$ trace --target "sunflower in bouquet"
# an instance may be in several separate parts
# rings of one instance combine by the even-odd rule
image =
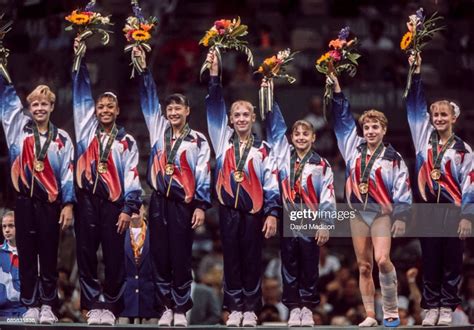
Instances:
[[[350,27],[345,27],[338,33],[338,38],[330,41],[329,44],[329,50],[321,56],[316,62],[315,66],[317,71],[327,76],[325,88],[323,106],[324,116],[326,116],[326,108],[332,99],[333,87],[332,89],[333,82],[329,77],[329,73],[333,73],[337,76],[346,71],[349,76],[354,77],[357,72],[358,59],[359,59],[361,55],[357,53],[356,49],[357,41],[357,37],[349,40],[350,31]]]
[[[438,26],[439,22],[443,17],[439,16],[435,12],[431,17],[427,19],[424,13],[423,8],[419,8],[415,14],[409,16],[409,20],[406,24],[408,30],[401,39],[400,46],[401,49],[410,55],[414,55],[415,59],[422,50],[432,39],[436,33],[444,29],[444,26]],[[410,66],[407,78],[407,84],[403,95],[405,99],[411,86],[412,76],[417,66],[416,59],[415,62]]]
[[[73,11],[64,19],[70,23],[65,29],[67,31],[76,31],[78,37],[80,41],[74,55],[73,68],[73,72],[75,72],[79,69],[81,61],[85,52],[85,40],[96,33],[100,33],[102,45],[109,44],[110,38],[109,33],[113,32],[109,30],[106,27],[112,25],[110,21],[110,16],[103,16],[101,13],[94,11],[95,1],[90,1],[87,5],[84,10],[78,9]]]
[[[132,2],[133,11],[134,15],[127,18],[125,26],[123,30],[126,39],[128,43],[123,50],[126,52],[131,52],[134,47],[140,47],[149,53],[151,49],[149,42],[152,37],[152,34],[156,27],[158,22],[157,18],[153,16],[146,18],[143,15],[137,1],[136,0]],[[130,79],[134,77],[135,71],[142,73],[144,70],[132,52],[131,57],[132,71]]]
[[[240,17],[230,20],[222,19],[214,22],[214,24],[205,34],[198,43],[215,50],[215,51],[220,68],[221,58],[221,50],[232,49],[243,52],[247,55],[247,60],[250,65],[253,66],[253,55],[251,51],[248,47],[248,42],[240,39],[242,37],[248,34],[248,26],[241,24]],[[210,63],[206,60],[202,66],[200,72],[200,77],[207,70],[210,68]]]
[[[292,53],[290,49],[285,49],[287,50],[279,51],[276,55],[266,58],[255,73],[263,74],[263,79],[271,83],[273,78],[287,79],[290,84],[294,83],[297,79],[286,73],[286,68],[289,63],[294,60],[294,56],[299,52],[294,52]],[[259,103],[262,120],[265,119],[265,114],[270,111],[271,111],[273,103],[273,92],[271,87],[261,87],[259,91]]]

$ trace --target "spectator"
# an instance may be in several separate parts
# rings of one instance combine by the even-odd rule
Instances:
[[[130,228],[127,229],[124,247],[125,251],[125,265],[126,279],[125,290],[123,296],[125,308],[120,315],[119,324],[157,324],[160,313],[156,308],[157,304],[155,300],[155,288],[153,278],[153,273],[152,264],[149,252],[149,233],[147,229],[147,224],[145,220],[145,208],[142,206],[140,210],[140,214],[133,214],[131,218]]]
[[[369,36],[361,42],[361,48],[366,50],[370,52],[375,51],[389,51],[394,49],[394,45],[392,41],[388,38],[383,35],[385,27],[383,21],[377,19],[370,22],[369,32]]]
[[[262,285],[262,296],[264,305],[273,305],[278,311],[279,316],[280,320],[288,320],[288,308],[282,303],[281,299],[282,295],[282,291],[281,282],[276,278],[264,278]]]
[[[14,211],[7,211],[3,216],[1,221],[2,227],[2,233],[5,240],[0,249],[0,318],[5,317],[18,317],[23,315],[26,310],[20,302],[20,284],[18,264],[18,257],[15,238],[15,226]]]
[[[213,289],[205,285],[199,283],[193,282],[191,286],[191,294],[193,301],[197,302],[188,313],[189,324],[194,325],[215,325],[219,323],[221,318],[220,302],[215,293]]]

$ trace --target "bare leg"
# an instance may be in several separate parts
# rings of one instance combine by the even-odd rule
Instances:
[[[357,260],[359,272],[359,286],[365,310],[368,317],[375,318],[375,312],[374,301],[375,289],[372,276],[373,262],[373,247],[370,235],[370,229],[366,223],[359,217],[350,221],[353,245]]]
[[[391,222],[389,216],[383,216],[376,219],[371,227],[372,241],[374,248],[375,260],[378,266],[380,272],[379,275],[381,289],[382,293],[384,318],[386,320],[399,318],[398,311],[397,283],[396,270],[390,259],[391,239],[391,234],[390,230],[391,226]]]

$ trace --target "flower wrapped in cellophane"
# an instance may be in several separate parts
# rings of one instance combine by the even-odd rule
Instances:
[[[248,27],[241,23],[239,16],[237,19],[229,20],[222,19],[215,22],[213,26],[208,30],[199,42],[199,44],[214,50],[216,54],[220,70],[221,64],[221,50],[232,49],[243,52],[247,55],[247,60],[251,67],[253,64],[253,55],[251,51],[248,47],[248,42],[240,39],[242,37],[248,34]],[[200,72],[200,78],[204,72],[210,68],[211,63],[205,61],[202,66]]]
[[[103,16],[101,13],[94,11],[95,1],[90,1],[86,6],[84,10],[76,9],[69,15],[64,18],[70,23],[72,23],[65,28],[66,31],[76,31],[79,40],[79,44],[75,51],[72,71],[75,72],[79,69],[81,61],[85,53],[86,46],[84,41],[96,33],[101,34],[101,41],[103,45],[107,45],[110,39],[109,34],[112,31],[107,30],[107,26],[112,25],[110,21],[110,16]]]
[[[410,66],[407,78],[407,82],[403,97],[406,98],[411,85],[412,76],[417,66],[416,60],[417,56],[426,45],[431,41],[435,34],[435,33],[444,29],[444,27],[437,27],[439,21],[443,19],[443,17],[439,16],[435,12],[431,17],[427,19],[424,13],[423,8],[419,8],[415,14],[409,16],[409,20],[407,23],[408,32],[405,33],[400,42],[400,48],[410,55],[414,55],[416,61]]]
[[[287,50],[280,51],[275,55],[264,60],[255,73],[259,73],[263,75],[263,79],[268,81],[270,85],[262,86],[259,91],[259,103],[262,120],[265,119],[265,114],[271,110],[273,105],[273,92],[270,86],[273,78],[287,79],[287,81],[291,84],[297,80],[286,72],[286,66],[293,60],[295,55],[297,52],[292,53],[290,49],[285,49]]]
[[[147,18],[143,17],[142,10],[136,0],[132,0],[133,11],[134,15],[127,18],[125,26],[123,30],[126,39],[128,43],[123,50],[126,52],[131,52],[134,47],[141,47],[144,51],[149,52],[151,51],[151,47],[149,43],[153,32],[157,25],[158,21],[157,17],[151,16]],[[130,78],[134,78],[135,70],[142,74],[143,69],[132,52],[131,56],[131,62],[132,70]]]
[[[349,76],[354,77],[357,72],[358,59],[359,59],[361,55],[357,53],[356,48],[357,42],[357,38],[355,38],[348,40],[350,32],[350,27],[345,27],[338,33],[338,38],[330,41],[329,46],[330,50],[321,56],[316,62],[315,66],[317,71],[327,76],[324,94],[323,108],[324,116],[326,116],[326,109],[332,98],[333,90],[333,83],[329,76],[330,73],[334,73],[337,77],[345,71]]]
[[[7,66],[9,53],[9,49],[5,48],[3,44],[3,40],[5,36],[11,29],[11,27],[13,23],[12,21],[7,21],[6,23],[2,23],[0,27],[0,76],[1,74],[10,85],[11,83],[11,79],[7,70]],[[0,14],[0,22],[3,18],[4,14]]]

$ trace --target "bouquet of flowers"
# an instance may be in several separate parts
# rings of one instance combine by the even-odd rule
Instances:
[[[208,30],[198,43],[215,50],[215,51],[220,68],[221,58],[220,49],[233,49],[244,52],[247,56],[247,60],[250,65],[253,66],[253,56],[251,50],[247,47],[248,41],[238,39],[248,34],[248,26],[241,24],[240,17],[236,18],[238,19],[228,20],[222,19],[215,22],[213,26]],[[200,77],[207,70],[210,68],[211,63],[207,61],[203,63],[200,72]]]
[[[67,31],[71,31],[76,30],[80,41],[74,55],[73,68],[73,72],[75,72],[79,69],[81,61],[85,52],[85,40],[97,32],[101,35],[101,41],[103,45],[108,44],[110,31],[106,29],[106,25],[113,25],[110,21],[110,16],[102,16],[101,13],[93,11],[95,4],[95,0],[89,2],[83,11],[79,9],[74,11],[69,15],[65,17],[66,21],[72,23],[64,29]]]
[[[3,46],[3,39],[7,33],[11,30],[11,27],[13,23],[12,21],[8,21],[0,26],[0,73],[6,80],[10,85],[11,83],[11,79],[8,73],[7,68],[7,59],[9,55],[9,50]],[[4,14],[0,14],[0,22],[3,18]]]
[[[131,52],[134,47],[142,47],[145,51],[150,52],[152,48],[148,42],[152,37],[151,33],[155,28],[158,22],[158,18],[151,16],[145,19],[141,12],[142,10],[139,6],[137,0],[132,0],[133,11],[134,15],[127,18],[125,26],[123,30],[126,39],[128,43],[124,50],[126,52]],[[138,62],[132,53],[131,58],[132,73],[130,78],[134,78],[135,70],[142,74],[143,69]]]
[[[344,72],[347,72],[349,76],[354,77],[357,71],[358,60],[361,55],[357,53],[355,47],[357,43],[357,38],[353,38],[352,40],[348,40],[350,32],[350,27],[345,27],[339,31],[338,38],[330,41],[329,46],[330,50],[321,56],[316,62],[315,66],[317,71],[327,76],[332,73],[333,73],[337,76]],[[323,107],[324,116],[326,116],[326,108],[332,98],[333,91],[332,86],[333,82],[328,76],[327,78],[325,87]]]
[[[410,67],[407,79],[406,87],[403,96],[406,98],[411,85],[412,77],[417,65],[416,60],[417,56],[421,51],[431,40],[437,32],[443,30],[445,26],[437,27],[437,23],[444,18],[434,13],[431,17],[427,19],[424,13],[423,8],[419,8],[415,14],[409,16],[409,22],[407,22],[407,28],[408,30],[402,38],[400,44],[400,48],[409,54],[415,56],[415,62]]]
[[[293,54],[289,48],[278,52],[277,55],[271,56],[273,57],[266,58],[255,73],[259,73],[263,75],[263,79],[270,82],[274,78],[281,78],[286,79],[291,84],[297,80],[295,78],[286,73],[286,68],[287,64],[291,62],[297,52],[293,52]],[[273,103],[273,90],[269,87],[261,87],[259,91],[259,99],[260,109],[262,120],[265,119],[265,114],[270,111],[271,111]]]

